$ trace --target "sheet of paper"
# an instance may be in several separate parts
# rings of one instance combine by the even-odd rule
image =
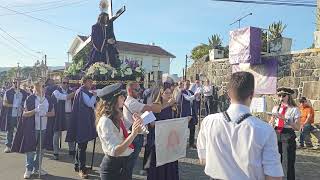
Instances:
[[[141,116],[141,117],[143,120],[143,124],[146,125],[150,123],[155,121],[156,119],[156,118],[152,112],[148,111],[144,112]]]

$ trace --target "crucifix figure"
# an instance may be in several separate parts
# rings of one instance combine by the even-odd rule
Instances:
[[[87,63],[83,70],[89,68],[93,64],[97,62],[103,62],[109,64],[113,67],[119,67],[120,65],[119,57],[119,53],[116,47],[116,40],[113,26],[113,22],[125,12],[125,5],[119,10],[117,12],[113,17],[112,14],[112,0],[110,0],[109,4],[107,0],[101,0],[100,4],[100,8],[101,12],[99,16],[96,24],[92,26],[92,31],[91,36],[92,44],[93,46],[89,55]]]

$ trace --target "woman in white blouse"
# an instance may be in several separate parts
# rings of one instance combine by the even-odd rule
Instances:
[[[100,172],[100,176],[102,180],[127,180],[128,178],[127,163],[129,155],[133,152],[134,147],[133,147],[132,143],[134,139],[138,134],[141,130],[141,126],[142,122],[141,118],[136,114],[133,115],[134,122],[132,126],[132,131],[129,136],[128,133],[124,125],[123,120],[123,116],[122,109],[125,99],[125,97],[121,90],[117,92],[113,92],[107,95],[108,97],[102,99],[98,102],[96,110],[97,132],[101,142],[103,151],[105,155],[100,166],[101,168]]]
[[[295,170],[296,148],[296,143],[295,139],[296,139],[295,131],[299,131],[300,123],[300,113],[299,109],[294,101],[292,96],[295,92],[289,88],[278,88],[277,93],[280,102],[278,106],[274,106],[272,112],[274,115],[269,121],[271,125],[275,126],[275,129],[278,134],[278,146],[281,157],[282,164],[285,164],[286,169],[284,169],[285,173],[287,176],[287,180],[295,180]]]

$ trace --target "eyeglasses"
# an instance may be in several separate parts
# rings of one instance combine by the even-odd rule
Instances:
[[[13,84],[17,84],[17,82],[13,82]]]
[[[69,82],[63,82],[63,84],[69,84]]]
[[[282,97],[283,98],[287,96],[286,94],[279,94],[278,97]]]

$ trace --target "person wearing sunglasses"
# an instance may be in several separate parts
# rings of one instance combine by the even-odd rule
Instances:
[[[3,100],[3,108],[1,109],[0,126],[0,130],[6,132],[6,141],[5,143],[6,147],[4,151],[6,153],[10,153],[11,151],[12,142],[14,138],[14,128],[18,127],[17,126],[18,120],[21,117],[23,104],[28,95],[28,93],[23,90],[18,87],[20,87],[20,83],[19,79],[14,79],[12,83],[12,87],[4,93]]]
[[[61,85],[53,92],[53,97],[55,101],[55,106],[56,114],[53,128],[54,132],[53,137],[53,141],[54,159],[57,160],[59,159],[59,138],[61,142],[61,139],[62,131],[66,131],[69,124],[70,123],[72,106],[72,101],[75,94],[69,87],[69,80],[66,76],[62,81]],[[74,156],[75,154],[75,142],[70,142],[68,143],[69,149],[69,155]]]
[[[293,89],[283,87],[277,89],[277,93],[279,100],[279,105],[275,106],[272,111],[273,115],[269,121],[275,128],[275,129],[278,134],[278,148],[281,155],[282,164],[286,164],[287,169],[284,169],[285,173],[287,176],[287,180],[295,180],[295,169],[296,147],[296,140],[295,142],[296,137],[295,132],[300,130],[300,111],[292,97],[294,93]],[[284,157],[286,154],[287,157]],[[282,153],[286,151],[286,153]]]
[[[132,117],[132,114],[136,113],[140,115],[146,111],[156,112],[157,113],[161,112],[161,105],[157,104],[144,104],[138,101],[138,100],[140,93],[140,85],[136,82],[130,82],[127,86],[127,97],[124,104],[123,113],[124,123],[127,130],[129,130],[133,124],[134,120]],[[133,142],[134,148],[135,146],[134,151],[130,156],[128,160],[129,179],[127,180],[132,180],[132,175],[133,169],[137,160],[139,156],[139,154],[143,145],[144,138],[144,134],[140,134],[135,137],[135,138]]]

